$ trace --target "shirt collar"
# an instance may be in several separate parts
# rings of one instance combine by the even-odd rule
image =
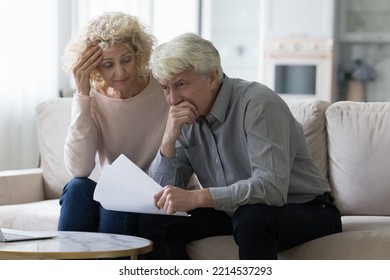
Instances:
[[[220,90],[209,113],[206,117],[206,119],[210,125],[216,121],[220,122],[222,124],[224,121],[226,117],[227,108],[229,103],[232,92],[232,85],[229,77],[225,75],[222,81],[222,85]]]

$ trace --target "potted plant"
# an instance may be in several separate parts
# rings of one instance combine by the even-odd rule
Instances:
[[[341,64],[339,71],[339,79],[341,84],[346,86],[346,100],[355,101],[360,101],[362,102],[366,100],[365,95],[365,86],[366,82],[375,80],[376,74],[374,68],[369,65],[360,59],[355,60],[346,62]]]

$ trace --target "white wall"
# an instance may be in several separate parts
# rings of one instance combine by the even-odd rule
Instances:
[[[260,35],[260,0],[245,0],[241,1],[233,0],[203,0],[202,36],[213,42],[220,54],[224,71],[228,76],[241,78],[249,80],[258,80],[259,74],[261,54]]]

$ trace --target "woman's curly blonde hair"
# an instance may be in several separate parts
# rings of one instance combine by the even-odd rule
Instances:
[[[76,36],[69,42],[62,57],[63,67],[66,73],[71,75],[71,84],[74,85],[72,70],[81,57],[82,53],[87,49],[102,43],[112,46],[116,43],[122,43],[126,45],[136,57],[137,65],[137,69],[140,79],[146,80],[149,74],[149,61],[152,50],[156,43],[155,37],[147,32],[145,27],[139,22],[138,18],[121,12],[106,12],[89,22],[82,32]],[[100,75],[96,70],[91,73],[91,82],[101,82],[102,80]]]

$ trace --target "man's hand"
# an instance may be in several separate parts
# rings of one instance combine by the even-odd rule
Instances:
[[[175,157],[175,143],[180,136],[183,124],[194,124],[197,116],[197,109],[194,105],[187,101],[184,101],[176,105],[171,106],[168,116],[165,130],[160,148],[161,154],[165,157]]]
[[[154,202],[155,206],[159,209],[163,209],[168,214],[173,214],[176,212],[185,212],[201,207],[213,207],[211,195],[208,189],[191,190],[191,191],[186,190],[169,185],[167,185],[159,192],[154,195]]]

